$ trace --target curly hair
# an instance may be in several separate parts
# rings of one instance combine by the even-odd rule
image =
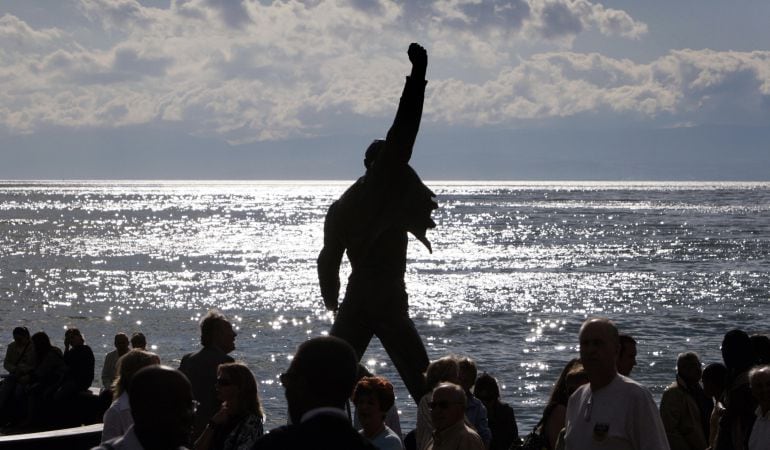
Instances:
[[[388,380],[382,377],[372,376],[370,377],[364,377],[356,384],[353,394],[353,403],[357,404],[359,400],[362,396],[373,396],[377,398],[379,403],[380,409],[383,413],[388,411],[395,404],[395,396],[393,386]]]

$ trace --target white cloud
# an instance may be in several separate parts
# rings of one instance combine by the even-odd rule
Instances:
[[[17,132],[28,132],[48,126],[117,126],[158,121],[176,122],[191,132],[222,137],[234,142],[320,135],[344,128],[352,118],[367,117],[389,122],[397,102],[402,81],[409,68],[405,52],[409,41],[423,41],[430,51],[431,74],[425,121],[439,124],[516,125],[529,119],[552,120],[584,114],[622,114],[641,120],[668,115],[674,123],[731,120],[719,110],[725,104],[732,115],[743,108],[746,115],[764,112],[761,100],[770,94],[770,75],[767,52],[673,51],[647,65],[598,55],[559,51],[583,30],[594,29],[610,37],[638,38],[646,33],[646,25],[617,10],[584,0],[449,0],[432,2],[381,0],[313,1],[282,0],[266,4],[257,1],[173,0],[168,9],[146,7],[134,0],[80,0],[81,11],[102,28],[91,30],[94,42],[66,29],[34,29],[14,15],[0,16],[0,40],[17,44],[0,46],[0,79],[5,87],[0,99],[0,125]],[[551,51],[520,59],[516,54],[519,44],[533,45],[531,37]],[[739,103],[727,92],[741,92]]]

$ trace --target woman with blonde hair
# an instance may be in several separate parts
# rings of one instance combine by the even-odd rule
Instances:
[[[241,362],[219,364],[217,373],[216,386],[217,396],[222,402],[221,407],[209,421],[205,429],[194,445],[194,450],[242,450],[251,449],[254,443],[263,433],[264,414],[258,394],[257,382],[249,368]]]
[[[116,366],[117,375],[111,387],[113,395],[113,402],[103,416],[103,428],[101,442],[103,443],[111,439],[124,435],[133,422],[128,396],[131,381],[133,377],[141,368],[153,365],[159,365],[161,361],[157,354],[141,350],[131,350],[118,359]]]

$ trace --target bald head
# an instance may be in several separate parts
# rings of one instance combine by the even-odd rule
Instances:
[[[467,399],[464,389],[459,385],[452,383],[446,382],[438,385],[432,392],[431,402],[429,404],[431,411],[431,419],[436,430],[442,430],[448,428],[457,423],[465,419],[465,411]]]
[[[618,329],[613,322],[606,318],[593,318],[584,322],[579,333],[580,352],[581,360],[588,376],[592,388],[597,389],[606,385],[617,375],[617,361],[620,346]]]

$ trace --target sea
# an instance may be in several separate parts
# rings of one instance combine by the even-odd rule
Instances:
[[[411,315],[432,360],[448,354],[471,356],[480,368],[498,378],[503,400],[513,406],[522,436],[532,429],[564,364],[578,354],[577,333],[586,317],[606,316],[638,341],[638,365],[631,374],[659,399],[664,388],[675,379],[675,362],[679,352],[696,351],[704,363],[721,361],[720,342],[725,332],[738,327],[750,333],[770,334],[770,183],[650,182],[429,182],[441,205],[433,214],[438,227],[429,232],[433,253],[411,238],[406,278]],[[143,332],[164,363],[176,368],[184,354],[199,348],[199,320],[212,307],[224,312],[237,327],[235,358],[248,364],[258,380],[268,428],[286,424],[287,408],[278,376],[287,368],[298,343],[328,333],[333,319],[321,303],[315,261],[322,245],[324,216],[329,204],[345,190],[350,181],[169,182],[121,181],[58,182],[0,181],[0,353],[11,339],[11,328],[22,325],[34,332],[43,330],[61,347],[65,328],[79,327],[97,357],[94,386],[99,386],[102,363],[116,332]],[[393,380],[403,429],[415,427],[416,406],[376,337],[361,360],[373,372]],[[342,268],[343,287],[350,269],[346,261]]]

